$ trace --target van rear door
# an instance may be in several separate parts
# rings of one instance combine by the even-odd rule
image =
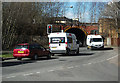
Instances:
[[[53,50],[66,50],[66,48],[65,37],[51,37],[50,40],[50,49]]]

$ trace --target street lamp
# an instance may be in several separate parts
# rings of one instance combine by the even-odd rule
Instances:
[[[73,8],[73,6],[70,6],[70,8]]]
[[[64,23],[66,23],[65,18],[65,8],[73,8],[73,6],[69,6],[71,7],[64,7],[62,11],[62,13],[64,9],[63,19],[62,23],[66,24]],[[63,27],[62,25],[61,32],[63,32]]]
[[[63,13],[64,11],[63,18],[65,15],[65,8],[73,8],[73,6],[68,6],[70,7],[66,6],[65,6],[62,11]]]

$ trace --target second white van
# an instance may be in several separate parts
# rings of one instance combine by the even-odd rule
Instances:
[[[87,42],[86,40],[87,46],[88,50],[89,48],[94,49],[104,48],[104,41],[101,35],[88,35],[87,38]]]

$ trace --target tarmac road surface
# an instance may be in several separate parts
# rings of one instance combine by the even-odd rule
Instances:
[[[113,48],[106,48],[102,50],[87,50],[87,48],[85,47],[80,47],[80,50],[78,55],[72,55],[68,56],[64,55],[57,55],[52,57],[52,59],[49,59],[49,60],[43,57],[44,58],[39,58],[39,60],[33,61],[35,60],[30,61],[32,60],[26,58],[21,61],[17,61],[16,59],[7,60],[2,62],[2,80],[5,81],[118,81],[118,49],[117,47]]]

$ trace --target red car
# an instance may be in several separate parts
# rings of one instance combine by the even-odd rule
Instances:
[[[25,43],[23,44],[18,44],[17,46],[13,51],[13,56],[19,60],[21,60],[23,58],[30,58],[35,60],[39,59],[37,58],[41,56],[46,56],[47,58],[51,58],[51,53],[48,51],[50,50],[48,50],[42,46],[38,44],[33,44]]]

